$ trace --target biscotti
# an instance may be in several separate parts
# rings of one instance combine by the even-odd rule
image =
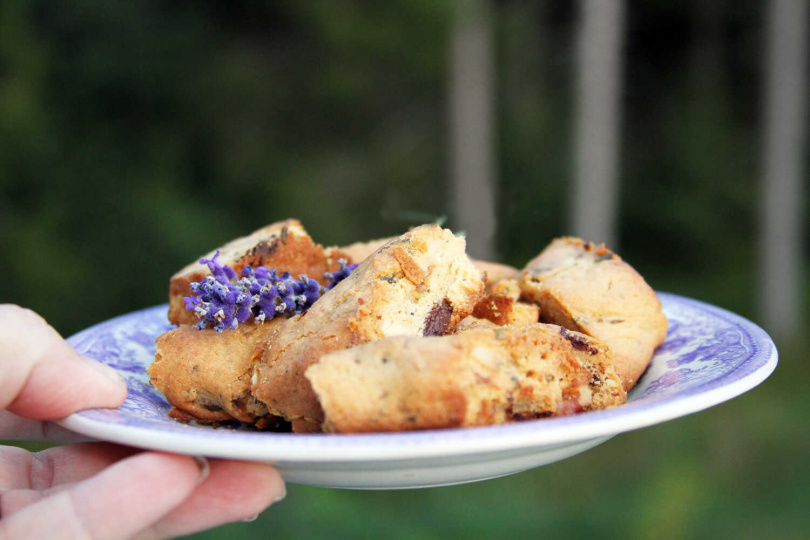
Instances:
[[[305,371],[325,414],[324,429],[329,432],[342,433],[396,431],[478,426],[565,415],[623,404],[627,399],[612,363],[608,347],[596,339],[555,326],[537,323],[529,325],[473,328],[451,335],[426,338],[402,336],[388,338],[326,355]]]
[[[484,290],[483,274],[470,261],[465,252],[465,240],[436,225],[424,225],[386,243],[356,268],[351,275],[321,297],[309,310],[282,323],[254,370],[252,394],[266,405],[270,412],[291,422],[295,431],[320,431],[323,418],[321,408],[304,374],[307,368],[327,353],[395,335],[426,336],[443,334],[452,330],[460,320],[470,314]]]
[[[394,239],[396,237],[386,237],[362,242],[358,242],[344,246],[330,248],[339,251],[356,264],[363,261],[387,243]]]
[[[282,319],[278,318],[259,324],[243,324],[236,329],[219,333],[209,328],[201,330],[189,325],[183,325],[158,337],[156,341],[157,351],[154,361],[148,369],[151,384],[165,395],[169,403],[184,413],[185,418],[176,411],[173,416],[205,423],[221,422],[235,420],[252,424],[262,421],[267,422],[267,408],[250,394],[250,383],[253,361],[263,352],[263,343],[275,333]]]
[[[649,364],[655,349],[665,338],[668,324],[658,297],[641,276],[629,265],[603,245],[597,245],[574,238],[566,237],[555,240],[523,269],[520,282],[522,297],[540,305],[540,321],[556,324],[597,338],[610,346],[617,371],[622,379],[625,390],[632,388]]]
[[[506,265],[471,259],[465,254],[465,240],[434,224],[417,227],[400,236],[327,249],[315,243],[296,219],[271,224],[206,256],[203,264],[191,264],[171,278],[170,321],[183,324],[157,338],[157,353],[149,371],[150,381],[172,404],[171,418],[209,424],[237,421],[261,429],[291,429],[298,433],[392,431],[488,425],[566,415],[620,405],[666,335],[667,322],[656,294],[636,272],[609,249],[574,238],[556,239],[521,271]],[[317,280],[295,279],[300,273]]]
[[[487,292],[490,292],[491,288],[500,282],[507,280],[518,279],[520,271],[514,267],[504,264],[487,261],[472,259],[474,264],[481,270],[486,273],[486,284]]]
[[[325,286],[328,282],[324,277],[324,272],[334,272],[339,268],[339,259],[346,259],[349,263],[354,262],[336,248],[325,249],[319,244],[315,243],[300,223],[293,218],[268,225],[248,235],[229,242],[220,248],[202,257],[210,260],[219,250],[219,261],[235,270],[238,275],[245,266],[264,266],[296,276],[303,273]],[[209,268],[195,261],[176,273],[170,280],[169,305],[168,319],[173,324],[194,324],[197,320],[193,311],[185,309],[184,297],[191,296],[191,282],[202,282],[210,272]]]
[[[477,268],[485,273],[485,284],[488,291],[495,283],[509,279],[517,279],[521,271],[511,266],[504,264],[471,258],[470,259]],[[385,244],[395,237],[390,237],[355,243],[345,246],[330,248],[338,251],[351,261],[357,263],[361,262]]]
[[[522,324],[534,323],[539,321],[539,306],[534,304],[520,301],[520,285],[515,279],[504,279],[492,284],[488,289],[487,293],[476,305],[471,316],[480,319],[486,319],[497,325]]]

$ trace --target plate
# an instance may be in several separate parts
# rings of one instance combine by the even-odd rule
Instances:
[[[171,407],[149,383],[146,370],[155,353],[155,337],[173,327],[166,322],[167,305],[158,306],[115,318],[85,330],[67,339],[79,352],[114,367],[126,380],[130,394],[119,409],[95,409],[78,412],[59,422],[64,427],[89,437],[142,448],[213,457],[274,463],[287,482],[328,487],[362,489],[395,489],[440,486],[483,480],[515,473],[567,458],[591,448],[620,433],[642,428],[700,411],[740,395],[764,381],[776,367],[778,355],[771,338],[755,324],[726,310],[684,297],[659,293],[670,327],[665,341],[657,350],[648,370],[628,396],[628,404],[608,410],[495,426],[399,433],[342,435],[319,434],[263,433],[246,429],[220,428],[183,424],[166,417]]]

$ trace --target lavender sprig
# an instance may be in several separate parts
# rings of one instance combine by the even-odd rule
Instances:
[[[345,259],[338,259],[339,269],[335,272],[325,272],[323,276],[331,282],[327,285],[326,290],[330,290],[340,282],[351,274],[354,269],[359,265],[357,264],[347,264]]]
[[[238,279],[235,270],[218,260],[219,250],[211,259],[201,259],[200,263],[208,266],[211,272],[204,281],[191,283],[192,296],[184,297],[186,309],[193,310],[200,319],[197,328],[202,329],[210,325],[219,333],[227,328],[234,329],[252,317],[260,324],[281,314],[292,315],[305,311],[324,293],[350,274],[357,265],[347,265],[345,260],[339,261],[339,270],[333,273],[326,272],[323,276],[331,281],[326,288],[303,273],[296,280],[287,271],[279,277],[276,270],[261,266],[254,268],[247,266],[242,270],[242,277]]]

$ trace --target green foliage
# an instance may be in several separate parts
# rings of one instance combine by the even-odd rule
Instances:
[[[448,9],[428,3],[398,2],[378,10],[371,4],[344,6],[321,2],[275,6],[205,3],[186,8],[159,2],[122,3],[69,1],[58,3],[15,2],[3,4],[1,49],[0,138],[0,270],[7,278],[0,286],[1,299],[33,307],[67,335],[116,314],[166,301],[166,282],[172,273],[210,248],[273,221],[293,216],[301,219],[316,239],[326,245],[397,234],[414,223],[406,217],[411,210],[434,216],[445,214],[442,147],[435,142],[443,137],[441,88],[445,66],[444,47],[448,25]],[[85,293],[91,289],[104,291],[103,295]]]

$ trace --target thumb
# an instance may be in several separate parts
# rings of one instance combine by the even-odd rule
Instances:
[[[12,305],[0,305],[0,406],[19,416],[40,420],[59,419],[81,409],[100,407],[118,407],[126,397],[126,386],[122,378],[112,369],[99,363],[81,356],[60,337],[58,333],[34,312]]]

